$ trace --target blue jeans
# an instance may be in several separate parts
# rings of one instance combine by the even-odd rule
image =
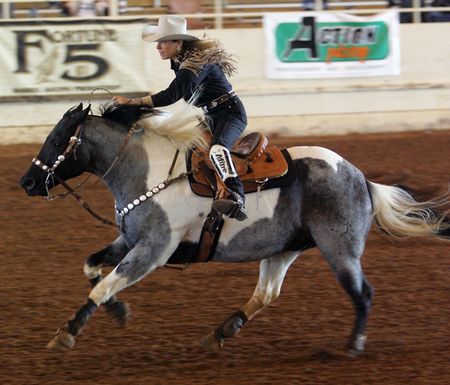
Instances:
[[[219,144],[230,150],[236,141],[241,136],[247,125],[247,117],[245,109],[240,99],[236,95],[234,97],[212,109],[207,112],[207,116],[211,119],[210,128],[213,136],[211,145]],[[233,191],[244,197],[243,185],[239,178],[228,178],[225,182],[226,186]]]
[[[213,137],[211,145],[219,144],[230,150],[233,145],[243,132],[247,125],[247,117],[245,109],[240,99],[236,96],[227,101],[208,111],[207,115],[211,120],[210,126]]]

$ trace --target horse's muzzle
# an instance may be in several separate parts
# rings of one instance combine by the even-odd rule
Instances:
[[[23,176],[20,180],[19,182],[22,187],[28,192],[32,190],[34,188],[35,184],[35,180],[32,178],[25,176]]]
[[[45,188],[36,188],[36,180],[33,178],[26,175],[24,175],[20,180],[19,182],[22,188],[24,188],[25,192],[30,196],[42,195],[43,196],[47,195]]]

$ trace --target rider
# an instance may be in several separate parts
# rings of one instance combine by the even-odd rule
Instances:
[[[175,74],[175,78],[166,89],[142,98],[128,98],[121,96],[114,96],[113,101],[119,104],[140,104],[157,107],[166,106],[176,102],[182,98],[187,101],[195,94],[194,105],[202,108],[209,121],[209,125],[212,132],[212,139],[209,155],[217,173],[227,188],[227,194],[224,198],[220,197],[213,202],[213,208],[219,212],[242,221],[247,218],[244,209],[244,195],[243,186],[236,172],[230,153],[231,147],[242,133],[247,125],[247,117],[245,109],[241,101],[234,91],[227,78],[236,71],[233,58],[216,41],[207,39],[199,39],[187,33],[187,26],[186,19],[173,15],[160,16],[157,26],[148,24],[143,30],[142,37],[145,41],[157,43],[156,47],[162,60],[170,59],[171,67]]]

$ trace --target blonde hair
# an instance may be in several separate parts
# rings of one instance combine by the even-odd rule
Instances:
[[[182,47],[176,58],[180,61],[180,69],[185,68],[197,74],[199,73],[204,65],[211,64],[218,64],[226,76],[232,76],[237,70],[236,65],[236,61],[233,56],[223,49],[217,40],[209,39],[201,39],[203,40],[186,41],[182,41]]]
[[[216,40],[212,39],[202,39],[200,40],[183,41],[183,48],[187,50],[192,49],[197,49],[203,51],[209,49],[217,48],[220,47],[220,43]]]

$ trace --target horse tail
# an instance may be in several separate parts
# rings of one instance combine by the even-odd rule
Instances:
[[[438,215],[438,210],[449,206],[449,191],[438,197],[427,201],[421,202],[416,201],[411,194],[403,188],[395,186],[389,186],[368,181],[367,183],[371,196],[373,211],[373,216],[379,230],[395,238],[402,238],[412,236],[430,236],[442,239],[450,239],[450,219],[447,211]]]

